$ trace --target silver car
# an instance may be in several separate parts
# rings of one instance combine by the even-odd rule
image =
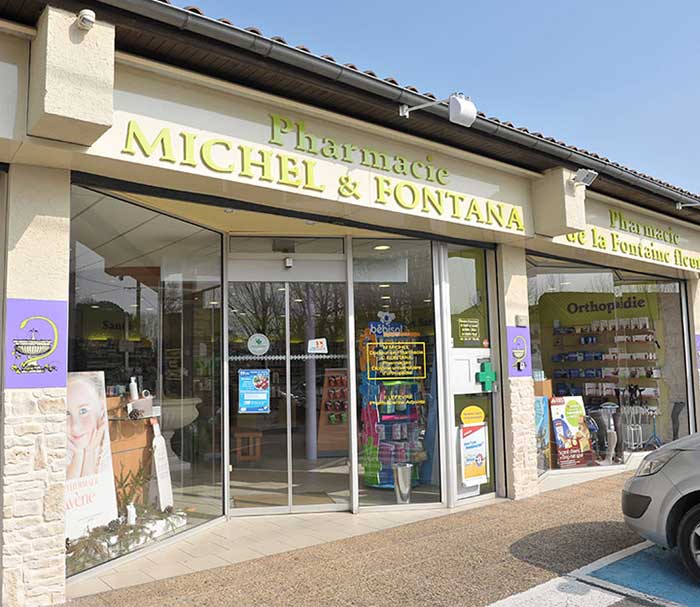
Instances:
[[[683,563],[694,578],[700,582],[700,432],[670,443],[648,454],[641,463],[634,477],[626,481],[622,495],[622,508],[626,524],[646,539],[661,546],[669,548],[678,547]]]

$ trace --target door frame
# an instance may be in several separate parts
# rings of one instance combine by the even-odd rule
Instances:
[[[440,317],[441,335],[441,345],[437,347],[442,366],[441,379],[438,386],[439,397],[445,404],[442,408],[444,419],[441,425],[442,441],[444,445],[446,486],[443,492],[447,507],[451,508],[495,495],[505,496],[505,451],[503,427],[503,410],[502,385],[503,373],[500,348],[500,329],[498,311],[494,304],[497,300],[497,286],[495,278],[497,274],[495,251],[465,243],[463,248],[474,248],[484,251],[486,270],[485,274],[490,348],[493,365],[500,372],[492,393],[492,410],[493,426],[490,439],[493,443],[494,460],[491,467],[492,472],[495,476],[494,492],[482,495],[460,497],[458,492],[459,472],[457,461],[457,450],[454,432],[455,407],[450,378],[451,374],[450,366],[452,337],[451,331],[450,291],[448,266],[449,244],[442,242],[436,242],[434,251],[436,272],[438,276],[436,283],[436,319]],[[438,329],[436,320],[436,336]]]
[[[356,399],[354,369],[354,340],[347,337],[354,328],[354,317],[350,320],[352,293],[348,272],[352,272],[352,253],[348,251],[349,237],[337,238],[344,241],[344,254],[289,254],[281,253],[259,254],[239,254],[230,252],[229,242],[233,235],[228,235],[224,267],[224,329],[225,384],[224,403],[225,418],[224,422],[226,450],[225,455],[225,513],[228,518],[246,516],[343,511],[356,512],[357,490],[357,424],[355,406]],[[291,381],[291,349],[290,288],[292,283],[308,283],[312,280],[294,280],[291,271],[282,265],[288,256],[302,262],[329,261],[342,263],[342,281],[339,275],[327,280],[321,280],[316,276],[314,282],[342,283],[344,287],[346,320],[346,347],[349,399],[348,398],[349,418],[348,431],[350,435],[348,442],[348,487],[350,498],[347,504],[334,504],[294,505],[294,499]],[[255,282],[246,278],[233,279],[229,265],[237,260],[244,263],[274,261],[280,264],[280,273],[267,274],[258,282],[284,283],[285,329],[285,384],[287,476],[287,505],[279,506],[236,508],[230,486],[233,469],[230,452],[230,407],[236,404],[230,402],[230,373],[228,341],[228,291],[230,283],[243,282]]]

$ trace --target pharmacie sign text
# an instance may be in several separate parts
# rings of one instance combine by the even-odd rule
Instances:
[[[605,212],[596,214],[600,218],[605,218],[599,225],[588,225],[586,230],[555,238],[555,242],[563,242],[584,248],[692,271],[700,272],[700,254],[683,246],[685,242],[700,242],[700,234],[696,234],[687,228],[677,228],[660,224],[645,217],[634,214],[620,208],[605,207]]]
[[[273,113],[268,115],[268,138],[264,145],[187,130],[176,130],[166,127],[158,129],[144,129],[135,118],[127,122],[121,154],[155,160],[160,164],[187,167],[223,177],[229,176],[240,182],[249,181],[258,185],[294,190],[300,193],[339,201],[410,212],[502,231],[525,233],[525,225],[522,208],[515,205],[474,196],[450,189],[450,172],[428,155],[421,158],[411,158],[384,150],[360,146],[327,136],[310,132],[303,121]],[[334,171],[328,171],[328,162],[333,163]]]

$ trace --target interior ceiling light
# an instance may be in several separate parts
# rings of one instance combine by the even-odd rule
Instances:
[[[373,248],[374,250],[379,251],[383,251],[390,250],[391,248],[391,246],[386,244],[381,244],[383,245],[375,245]]]
[[[449,121],[468,128],[472,126],[477,117],[477,109],[470,97],[466,97],[461,93],[453,93],[448,98],[430,102],[410,107],[405,104],[399,105],[399,116],[406,118],[410,118],[410,113],[417,110],[423,109],[448,102],[449,114]]]
[[[381,288],[389,288],[390,286],[390,284],[389,284],[383,283],[385,284],[379,284],[378,287]]]
[[[383,295],[385,296],[381,296],[382,301],[383,300],[387,300],[391,299],[391,297],[387,295]]]

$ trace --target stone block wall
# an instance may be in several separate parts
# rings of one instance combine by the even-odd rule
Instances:
[[[502,383],[503,387],[507,490],[508,497],[518,499],[530,496],[538,491],[537,473],[537,453],[535,433],[534,386],[532,377],[504,377]],[[529,311],[525,252],[524,248],[500,245],[497,250],[499,305],[502,333],[501,353],[506,361],[508,346],[505,339],[505,326],[516,326],[516,319],[522,321],[528,319]],[[507,363],[503,368],[508,369]]]

